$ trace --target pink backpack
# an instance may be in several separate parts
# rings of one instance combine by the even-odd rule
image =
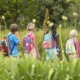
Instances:
[[[45,35],[44,38],[43,44],[43,48],[46,49],[54,48],[54,43],[55,43],[53,38],[51,34],[49,33]]]
[[[30,53],[30,52],[32,48],[32,41],[30,37],[31,33],[30,35],[24,36],[23,41],[23,49],[24,53]]]
[[[78,57],[80,57],[80,44],[78,40],[75,41],[74,39],[74,43],[77,53]]]

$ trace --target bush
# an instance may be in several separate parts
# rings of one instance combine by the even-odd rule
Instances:
[[[49,9],[49,13],[50,17],[49,15],[51,21],[57,23],[61,22],[62,20],[62,16],[64,15],[68,17],[69,23],[72,22],[71,16],[72,18],[72,12],[76,12],[80,11],[78,9],[79,6],[77,7],[75,2],[70,0],[8,0],[4,1],[6,0],[1,0],[0,3],[1,7],[0,8],[0,13],[1,11],[0,15],[0,19],[1,25],[4,25],[3,20],[1,18],[2,15],[6,16],[5,17],[5,19],[7,23],[7,27],[9,27],[9,24],[16,22],[17,23],[23,28],[25,28],[28,22],[29,22],[33,21],[31,20],[35,18],[37,21],[37,25],[40,29],[42,26],[42,24],[44,20],[44,17],[46,9],[47,8]]]

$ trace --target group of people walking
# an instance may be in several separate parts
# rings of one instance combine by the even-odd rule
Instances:
[[[10,31],[6,37],[5,36],[5,43],[3,43],[4,40],[1,40],[0,43],[0,51],[3,51],[4,52],[4,56],[10,56],[17,57],[19,53],[18,48],[18,44],[20,44],[20,38],[18,30],[19,30],[19,26],[16,24],[11,24],[10,27]],[[46,30],[44,34],[44,38],[42,44],[44,49],[46,53],[46,60],[49,60],[50,58],[50,57],[54,59],[57,58],[57,57],[59,53],[59,51],[58,51],[60,47],[59,42],[60,44],[59,39],[59,35],[57,31],[57,27],[55,23],[51,28],[50,30]],[[36,34],[34,33],[35,29],[35,24],[31,23],[30,22],[27,26],[27,32],[25,36],[24,35],[22,43],[23,45],[23,51],[26,55],[26,57],[31,56],[34,58],[40,58],[40,55],[36,41]],[[71,39],[67,40],[66,45],[66,54],[69,55],[70,59],[72,57],[78,57],[76,56],[80,57],[80,45],[77,37],[78,35],[77,30],[71,30],[70,34],[70,38]]]

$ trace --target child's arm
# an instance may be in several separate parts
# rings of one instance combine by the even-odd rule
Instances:
[[[15,33],[15,35],[13,38],[15,44],[20,44],[20,38],[19,38],[19,34],[18,31]],[[16,36],[16,37],[15,36]]]
[[[18,30],[15,34],[18,39],[19,41],[20,39]]]

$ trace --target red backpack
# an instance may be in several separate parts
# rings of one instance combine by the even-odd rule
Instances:
[[[8,42],[9,37],[13,34],[8,35],[6,38],[5,36],[3,41],[2,39],[0,42],[0,52],[1,50],[4,54],[4,56],[8,56],[10,53],[11,52],[10,49],[9,40]]]

